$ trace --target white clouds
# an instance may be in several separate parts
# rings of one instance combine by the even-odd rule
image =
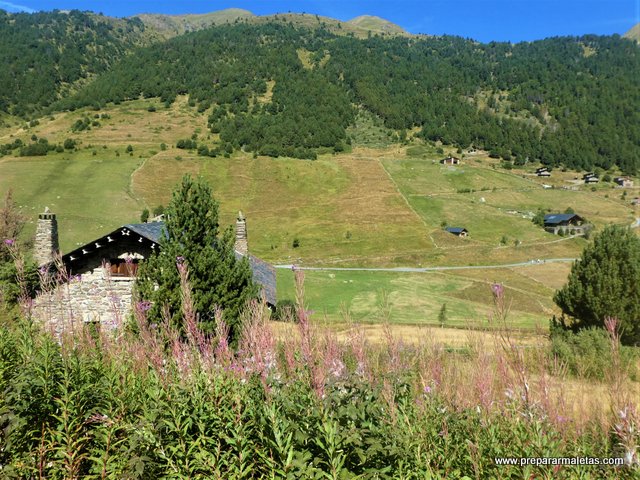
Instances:
[[[6,10],[10,12],[20,12],[33,13],[36,11],[35,10],[29,7],[21,5],[18,5],[10,2],[4,1],[0,1],[0,8]]]

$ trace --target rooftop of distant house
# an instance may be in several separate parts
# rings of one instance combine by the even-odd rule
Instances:
[[[555,225],[563,223],[568,222],[575,219],[576,220],[581,221],[582,217],[574,213],[566,213],[564,214],[548,214],[544,216],[544,223],[548,225]]]

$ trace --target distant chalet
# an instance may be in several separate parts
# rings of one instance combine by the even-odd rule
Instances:
[[[445,230],[446,231],[450,233],[459,237],[467,237],[468,235],[468,230],[462,227],[446,227]]]
[[[536,175],[540,177],[549,177],[551,176],[551,172],[549,171],[547,167],[541,167],[537,169],[536,170]]]
[[[632,179],[630,177],[626,176],[621,176],[623,177],[616,177],[614,180],[617,185],[624,188],[628,188],[633,187],[634,183]]]
[[[74,324],[95,323],[109,330],[119,326],[132,309],[132,292],[140,263],[161,249],[161,240],[168,234],[164,221],[139,224],[127,224],[62,256],[61,260],[64,271],[67,276],[66,281],[49,292],[39,294],[35,301],[35,315],[49,324],[58,335]],[[276,305],[276,275],[273,266],[248,253],[246,221],[240,212],[236,225],[236,236],[235,253],[237,260],[247,256],[254,282],[260,286],[266,302],[271,306]],[[36,257],[40,264],[48,268],[54,261],[58,247],[56,216],[48,211],[40,215],[37,228]]]
[[[453,156],[449,156],[445,158],[441,160],[440,159],[440,164],[447,165],[459,165],[462,161],[458,158]]]
[[[559,234],[582,235],[586,232],[586,225],[584,225],[584,219],[576,214],[562,214],[558,213],[556,214],[548,214],[544,216],[544,229],[550,233]]]
[[[593,173],[587,173],[583,175],[583,180],[585,184],[594,184],[599,182],[599,180],[598,176]]]

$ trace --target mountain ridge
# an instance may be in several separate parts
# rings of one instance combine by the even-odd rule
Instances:
[[[640,23],[638,23],[635,25],[622,36],[626,38],[627,38],[640,42]]]
[[[400,26],[380,17],[371,15],[361,15],[346,22],[352,25],[378,32],[405,35],[410,35],[407,31]]]
[[[385,35],[395,35],[410,36],[410,34],[400,26],[380,17],[369,15],[362,15],[345,22],[334,18],[314,14],[289,12],[264,15],[256,15],[245,9],[231,8],[202,14],[190,14],[172,15],[141,13],[128,18],[139,18],[148,27],[155,29],[165,38],[169,38],[190,32],[218,25],[245,22],[253,24],[261,24],[276,21],[285,21],[294,25],[310,28],[325,28],[336,34],[353,34],[359,37],[366,37],[370,32]]]

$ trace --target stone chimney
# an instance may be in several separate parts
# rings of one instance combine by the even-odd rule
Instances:
[[[241,211],[239,211],[236,226],[235,251],[243,255],[247,255],[248,251],[247,231],[246,224],[246,220]]]
[[[56,215],[50,211],[47,206],[44,212],[39,214],[36,231],[34,250],[34,258],[39,266],[52,262],[59,251],[58,230]]]

